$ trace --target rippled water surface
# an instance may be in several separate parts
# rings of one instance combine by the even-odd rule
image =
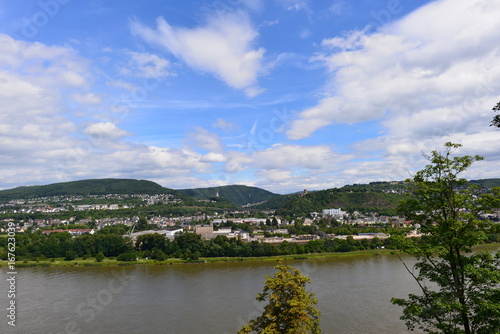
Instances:
[[[275,271],[273,261],[202,264],[121,266],[117,267],[19,268],[17,278],[17,316],[15,329],[8,325],[5,311],[0,327],[1,333],[234,333],[250,319],[260,314],[264,304],[255,300],[256,294],[262,291],[265,275],[272,275]],[[319,302],[317,306],[322,315],[320,324],[324,333],[408,333],[400,317],[401,309],[390,304],[390,297],[403,297],[415,290],[415,284],[396,256],[382,255],[291,261],[285,262],[300,269],[312,282],[308,287],[316,296]],[[0,305],[8,305],[6,284],[1,284]],[[6,281],[5,269],[0,280]]]

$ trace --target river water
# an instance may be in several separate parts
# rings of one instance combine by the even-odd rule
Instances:
[[[1,274],[0,304],[3,310],[0,326],[0,333],[217,333],[236,333],[241,326],[260,314],[264,304],[254,299],[263,290],[265,275],[273,275],[276,261],[252,262],[168,265],[147,265],[104,267],[44,267],[18,268],[16,280],[16,327],[9,327],[6,309],[8,305],[5,267]],[[409,333],[404,324],[399,318],[402,309],[390,303],[390,297],[405,297],[408,293],[417,291],[414,282],[396,255],[362,256],[347,257],[286,261],[312,280],[307,289],[314,292],[318,300],[317,309],[321,312],[320,325],[324,333]]]

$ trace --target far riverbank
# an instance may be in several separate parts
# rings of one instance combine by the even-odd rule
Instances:
[[[31,261],[25,260],[14,263],[16,268],[27,267],[76,267],[83,266],[87,267],[94,266],[119,266],[142,265],[167,265],[182,264],[205,263],[232,262],[265,261],[313,259],[316,258],[326,258],[364,256],[369,255],[374,256],[394,254],[398,251],[389,249],[377,249],[375,250],[364,250],[345,252],[321,253],[301,254],[259,257],[228,257],[206,258],[200,258],[196,260],[186,260],[178,258],[171,258],[161,261],[150,259],[139,259],[135,261],[118,261],[114,258],[107,258],[98,263],[95,258],[89,257],[85,259],[77,258],[73,260],[67,261],[63,258],[47,259],[49,260]],[[474,247],[474,251],[491,251],[500,250],[500,243],[490,243],[481,245]],[[9,261],[0,261],[0,267],[4,267],[8,266]]]

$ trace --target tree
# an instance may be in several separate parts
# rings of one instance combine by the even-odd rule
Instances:
[[[100,252],[96,254],[95,258],[96,262],[101,262],[103,261],[105,257],[103,253],[101,252]]]
[[[311,280],[307,277],[303,276],[299,270],[290,266],[278,265],[274,268],[278,269],[273,278],[267,275],[263,292],[258,294],[256,300],[261,301],[270,300],[264,308],[263,314],[255,319],[250,321],[248,325],[243,326],[238,333],[242,334],[255,332],[258,333],[277,334],[292,333],[320,333],[319,320],[320,313],[316,309],[314,305],[317,304],[314,294],[306,291],[305,286]]]
[[[117,256],[117,261],[136,261],[137,257],[136,253],[134,252],[125,252],[127,253],[123,253]]]
[[[406,217],[421,225],[422,236],[420,240],[413,238],[401,238],[399,245],[402,250],[416,257],[417,261],[414,267],[418,273],[405,266],[421,288],[422,295],[410,294],[408,299],[392,298],[392,303],[404,307],[401,319],[406,321],[407,328],[411,330],[417,326],[426,332],[435,333],[498,333],[500,329],[500,252],[495,255],[487,252],[472,252],[472,247],[486,240],[491,222],[480,219],[481,214],[493,207],[500,207],[500,188],[493,188],[492,193],[480,195],[459,174],[463,172],[475,162],[484,159],[479,156],[452,157],[453,153],[461,144],[445,143],[446,150],[444,154],[434,151],[427,157],[430,163],[410,180],[410,198],[401,202],[399,209]]]
[[[490,124],[490,126],[492,126],[500,128],[500,115],[495,115]],[[498,102],[498,103],[493,109],[493,111],[500,111],[500,102]]]
[[[74,251],[70,250],[69,250],[67,251],[66,251],[65,255],[65,259],[63,260],[70,261],[75,259],[77,255]]]
[[[149,251],[157,250],[166,251],[166,240],[165,236],[158,233],[152,233],[150,234],[146,234],[138,236],[136,242],[135,246],[138,250],[143,251],[151,250]]]
[[[144,217],[140,217],[136,227],[137,231],[147,230],[149,227],[149,225],[146,218]]]

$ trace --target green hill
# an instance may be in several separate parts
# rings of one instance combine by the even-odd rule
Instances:
[[[208,199],[219,196],[224,198],[240,206],[248,204],[252,204],[266,201],[278,195],[260,188],[241,185],[230,185],[226,186],[204,188],[186,189],[179,190],[187,195],[200,199]]]
[[[374,182],[369,184],[362,184],[348,185],[343,187],[311,192],[294,196],[278,210],[278,214],[283,215],[289,215],[304,216],[312,212],[320,212],[324,209],[331,208],[341,208],[348,212],[352,212],[356,211],[363,212],[377,212],[381,214],[394,215],[396,206],[403,197],[402,192],[405,185],[401,182]]]
[[[110,179],[95,179],[58,183],[36,186],[24,186],[0,191],[0,200],[5,200],[22,198],[26,199],[31,198],[57,196],[80,195],[126,194],[176,194],[175,190],[165,188],[154,182],[145,180],[123,179]]]
[[[367,184],[361,184],[347,185],[343,187],[311,192],[306,194],[298,193],[283,195],[279,195],[260,188],[241,185],[175,190],[163,187],[156,183],[148,180],[118,179],[109,178],[107,179],[95,179],[58,183],[36,186],[25,186],[0,191],[0,202],[16,199],[24,199],[57,196],[118,194],[172,194],[179,198],[185,200],[185,205],[197,205],[192,199],[210,200],[215,201],[212,205],[228,208],[233,207],[231,203],[240,206],[250,204],[250,208],[262,210],[267,209],[276,209],[280,215],[293,215],[304,216],[312,212],[319,212],[327,208],[341,208],[349,212],[357,211],[364,212],[378,212],[382,214],[395,214],[395,208],[402,197],[406,184],[402,182],[374,182]],[[494,179],[471,180],[470,183],[475,184],[482,188],[488,189],[495,186],[500,186],[500,178]]]
[[[472,180],[470,180],[469,183],[475,184],[482,188],[489,188],[496,187],[500,187],[500,178],[494,178],[490,179]]]
[[[394,181],[392,182],[372,182],[368,184],[361,184],[347,185],[343,187],[311,192],[305,195],[300,194],[292,197],[280,207],[277,213],[281,215],[291,215],[304,216],[312,212],[320,212],[324,209],[329,208],[341,208],[348,212],[358,211],[361,212],[377,212],[381,214],[392,215],[396,214],[395,208],[403,198],[406,186],[405,182]],[[500,186],[500,178],[493,179],[471,180],[469,183],[478,185],[480,188],[489,189],[493,187]],[[270,203],[265,203],[260,206],[268,205]]]

